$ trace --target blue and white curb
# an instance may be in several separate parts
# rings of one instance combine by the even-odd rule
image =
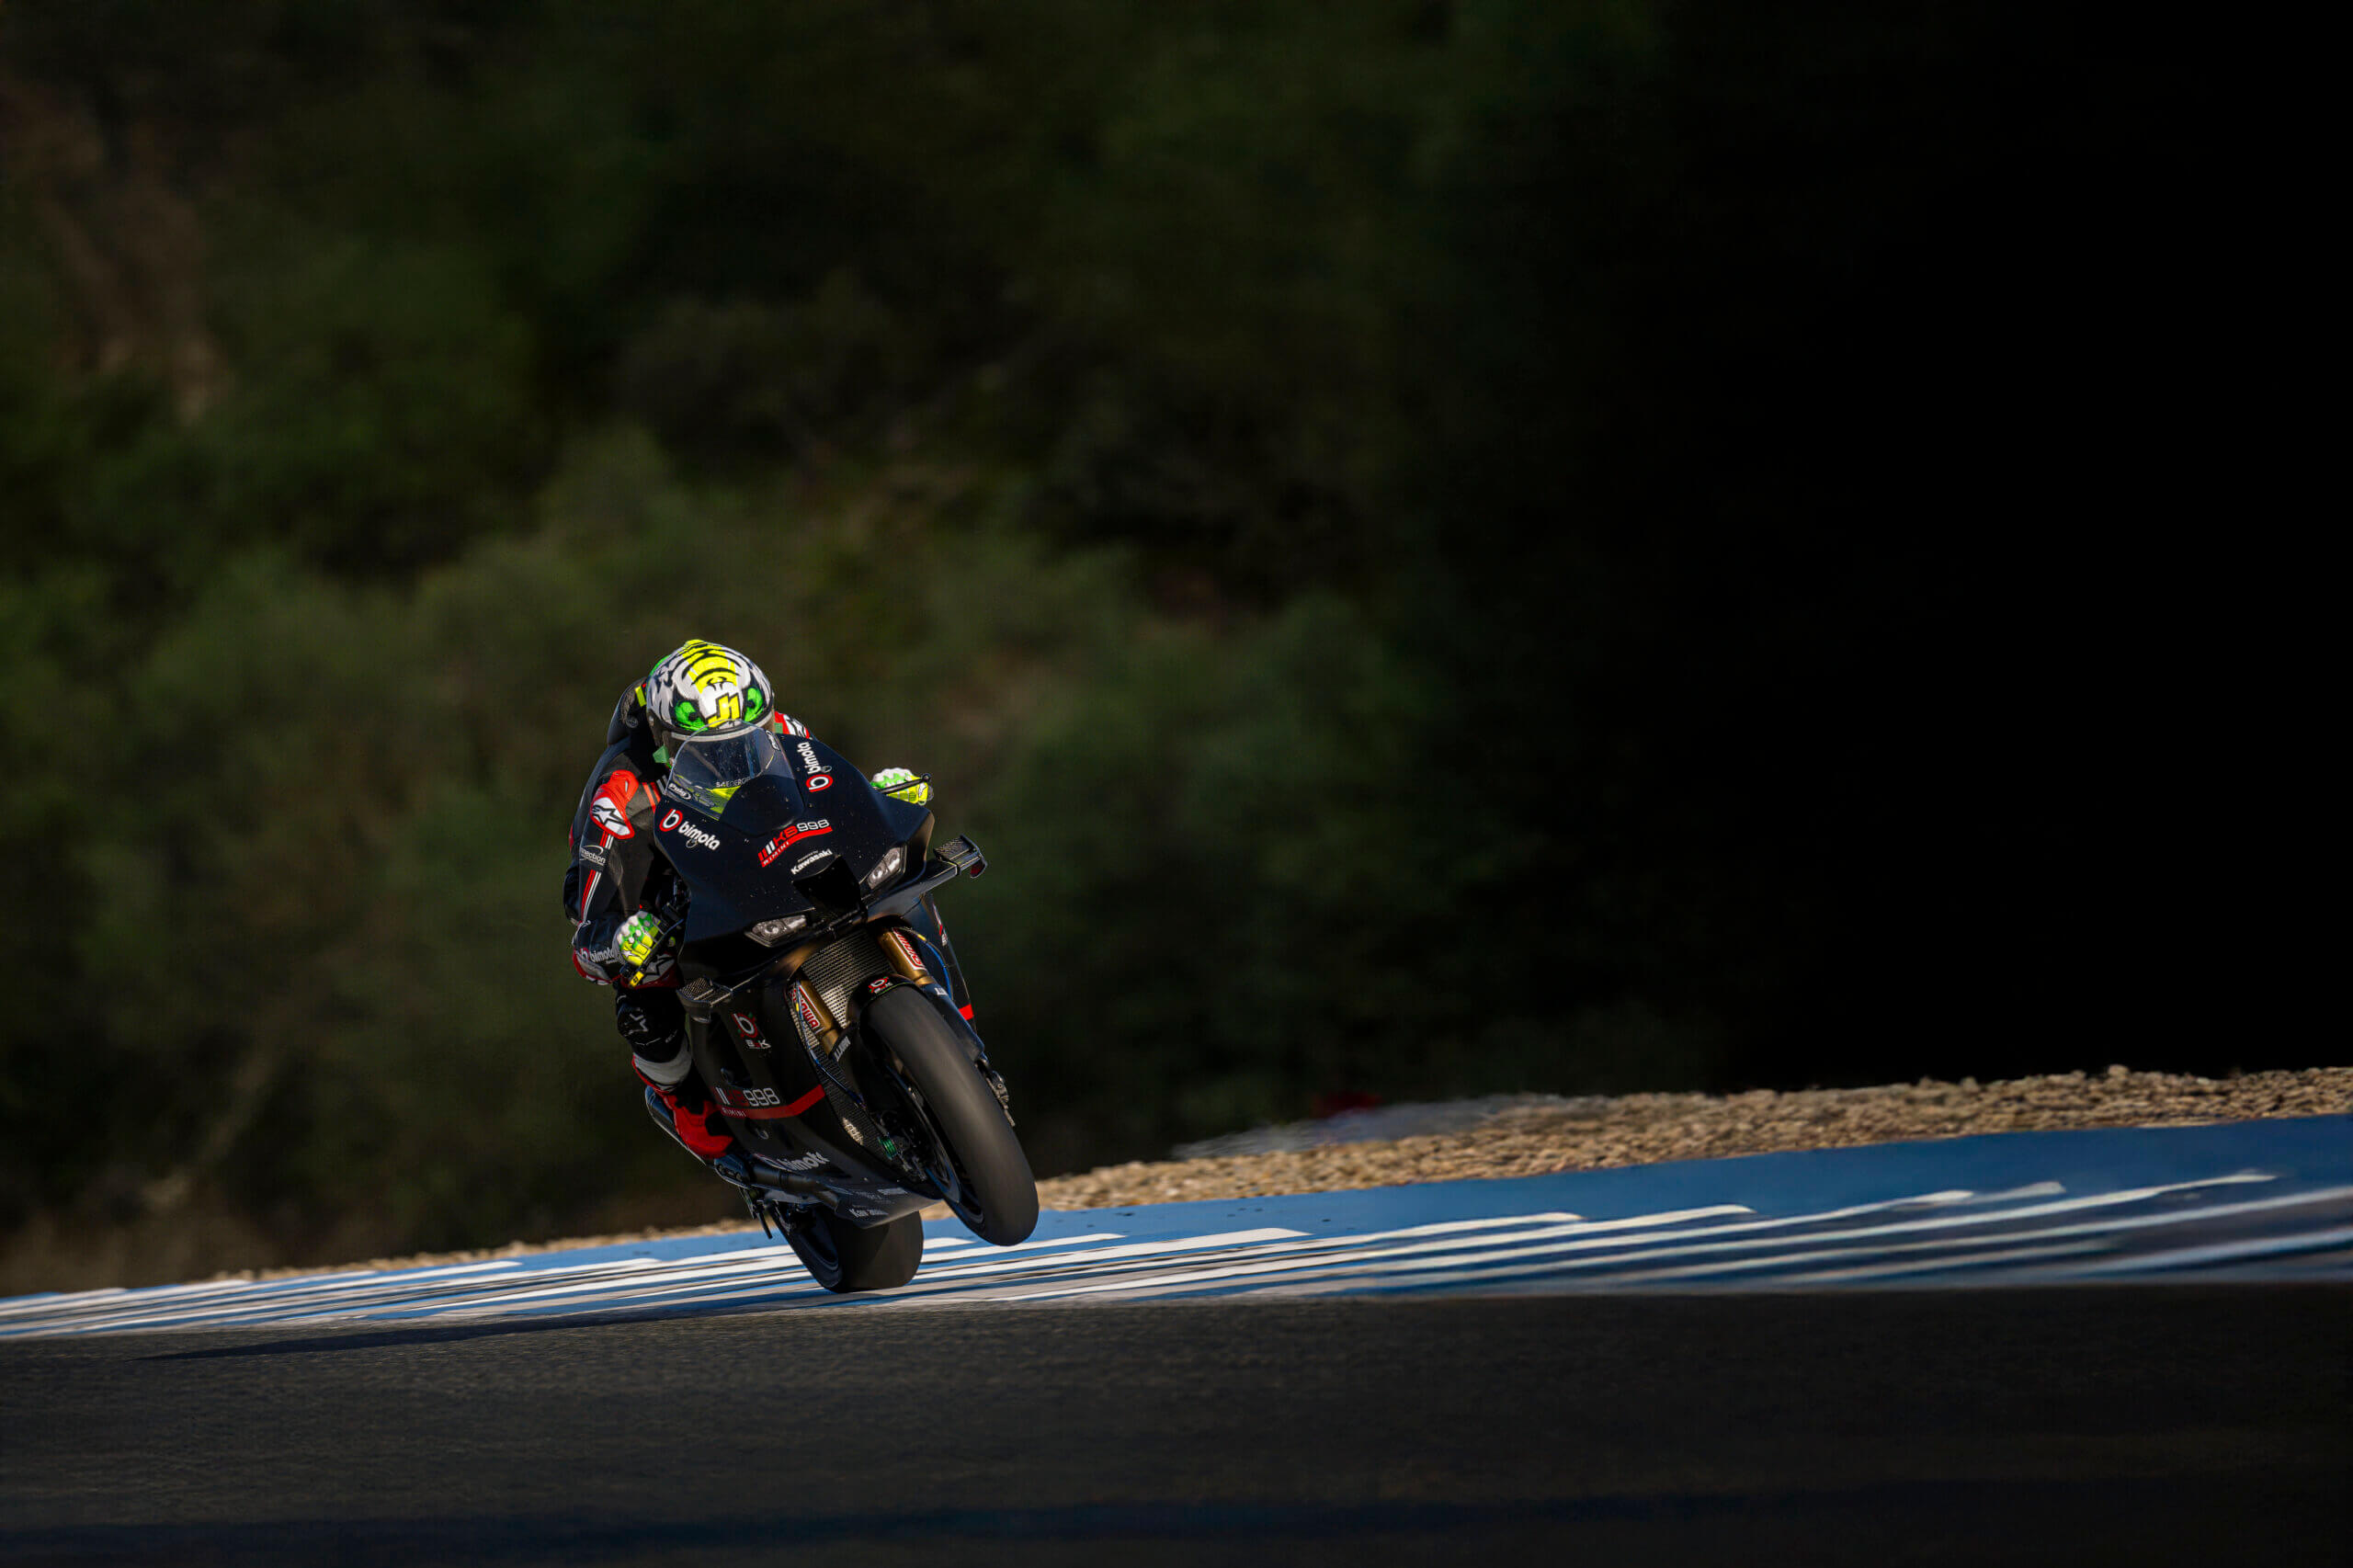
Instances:
[[[1012,1249],[986,1247],[951,1221],[927,1224],[924,1266],[898,1290],[844,1298],[815,1288],[787,1249],[750,1230],[447,1266],[0,1300],[0,1338],[369,1321],[487,1320],[754,1310],[862,1310],[975,1301],[1074,1304],[1199,1298],[2019,1285],[2172,1279],[2353,1282],[2353,1116],[2192,1127],[2017,1134],[1322,1194],[1046,1213],[1031,1239]]]

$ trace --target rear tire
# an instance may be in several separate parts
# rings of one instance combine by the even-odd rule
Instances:
[[[944,1193],[951,1210],[981,1240],[1006,1247],[1027,1239],[1035,1228],[1039,1210],[1035,1181],[1018,1141],[1000,1102],[968,1055],[963,1040],[927,995],[912,986],[895,986],[884,992],[865,1008],[864,1027],[880,1051],[896,1059],[904,1085],[917,1093],[929,1123],[946,1145],[957,1190]]]
[[[786,1224],[785,1238],[814,1280],[826,1290],[843,1293],[886,1290],[906,1284],[915,1273],[921,1259],[924,1241],[921,1220],[912,1213],[873,1228],[861,1228],[819,1208]]]

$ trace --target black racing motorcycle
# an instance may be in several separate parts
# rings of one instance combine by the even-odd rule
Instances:
[[[986,861],[968,837],[932,849],[933,813],[877,792],[862,774],[821,743],[763,730],[686,743],[660,788],[654,831],[675,873],[652,899],[676,966],[693,1061],[745,1154],[748,1175],[722,1171],[767,1232],[780,1233],[820,1285],[834,1291],[881,1290],[906,1283],[921,1262],[921,1208],[940,1200],[982,1240],[1007,1247],[1028,1238],[1039,1214],[1035,1181],[1014,1130],[1006,1090],[978,1034],[933,895],[961,876],[981,876]]]

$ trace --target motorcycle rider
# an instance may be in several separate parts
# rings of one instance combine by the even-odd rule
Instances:
[[[574,921],[573,959],[583,977],[615,988],[616,1023],[650,1103],[660,1106],[688,1149],[714,1165],[736,1155],[736,1145],[691,1062],[673,959],[661,943],[662,921],[648,906],[658,902],[675,873],[657,842],[654,823],[662,779],[687,745],[737,737],[764,727],[779,735],[807,737],[807,728],[776,708],[774,690],[760,668],[734,649],[692,639],[659,661],[646,676],[622,693],[608,724],[606,748],[592,769],[570,830],[573,860],[564,881],[564,913]],[[871,786],[914,805],[928,804],[930,786],[903,767],[875,774]]]

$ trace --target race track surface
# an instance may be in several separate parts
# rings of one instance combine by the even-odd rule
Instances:
[[[586,1318],[44,1339],[0,1347],[0,1563],[962,1563],[1754,1562],[2342,1563],[2348,1550],[2347,1376],[2353,1290],[2242,1285],[1780,1295],[1400,1299],[770,1312],[608,1322]]]
[[[1608,1562],[2342,1562],[2353,1556],[2353,1118],[2015,1136],[1415,1187],[1048,1216],[1032,1245],[998,1252],[935,1227],[915,1283],[881,1297],[826,1297],[756,1232],[425,1268],[0,1301],[0,1563],[829,1563],[1494,1562],[1501,1553]]]

